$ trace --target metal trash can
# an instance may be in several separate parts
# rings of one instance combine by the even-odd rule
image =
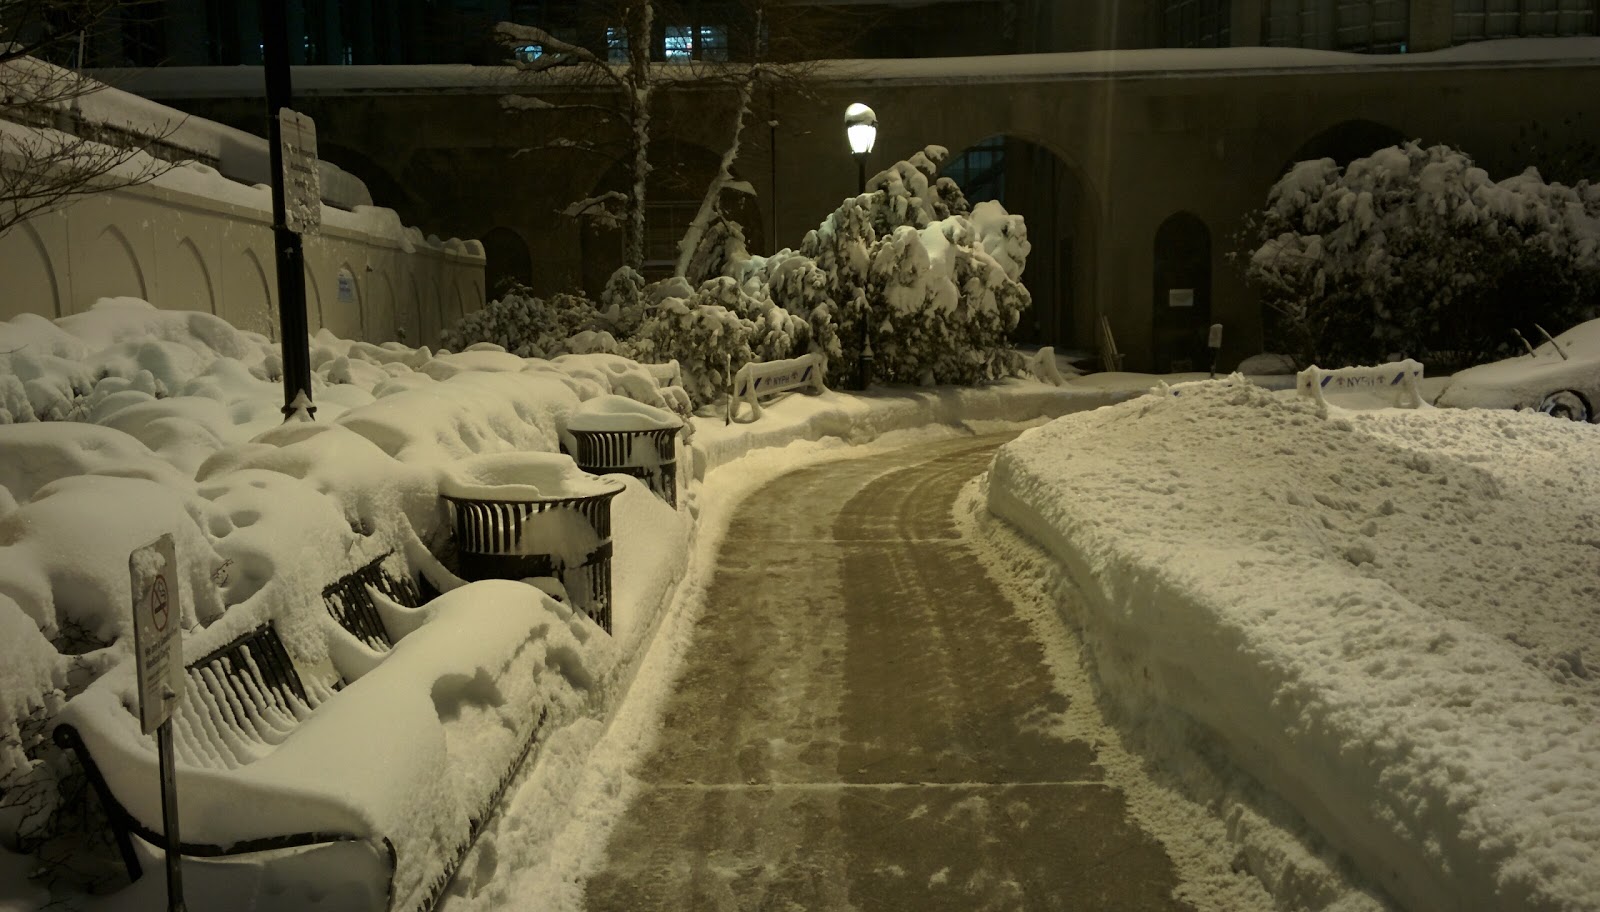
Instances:
[[[568,456],[544,453],[512,453],[468,458],[455,464],[440,485],[441,497],[452,507],[460,577],[466,580],[554,577],[560,581],[574,604],[610,634],[612,630],[612,583],[611,500],[624,489],[620,481],[583,474]]]
[[[601,396],[587,401],[569,416],[563,442],[581,469],[594,475],[625,474],[642,479],[653,492],[671,506],[677,507],[677,488],[676,438],[683,426],[682,421],[670,412],[619,396]]]

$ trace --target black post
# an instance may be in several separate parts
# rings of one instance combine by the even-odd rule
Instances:
[[[186,912],[183,896],[181,869],[181,846],[175,777],[176,773],[170,719],[161,723],[157,730],[158,756],[163,817],[168,904],[168,912]]]
[[[870,301],[863,314],[862,327],[862,352],[858,359],[858,388],[864,391],[868,389],[873,379],[874,354],[872,350],[870,327]],[[866,162],[867,152],[852,153],[858,166],[858,195],[865,195],[867,177]]]
[[[286,4],[272,0],[263,0],[259,3],[263,43],[269,128],[269,141],[277,279],[279,294],[280,330],[284,377],[284,414],[286,418],[295,411],[297,398],[303,394],[307,413],[314,418],[315,408],[311,404],[311,390],[304,278],[304,260],[301,237],[287,227],[281,130],[279,111],[292,103]]]

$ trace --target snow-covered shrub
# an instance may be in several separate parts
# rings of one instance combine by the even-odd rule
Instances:
[[[547,299],[534,296],[523,286],[517,286],[504,297],[465,317],[441,336],[443,348],[458,351],[477,343],[489,342],[521,357],[550,358],[569,352],[568,340],[580,333],[610,331],[614,325],[594,302],[580,295],[556,294]]]
[[[1267,348],[1291,353],[1299,362],[1332,365],[1381,359],[1402,352],[1448,369],[1508,352],[1514,343],[1513,327],[1531,335],[1535,323],[1559,329],[1585,318],[1600,282],[1600,188],[1583,182],[1574,187],[1545,183],[1534,170],[1496,183],[1458,149],[1410,143],[1381,150],[1342,169],[1329,159],[1298,163],[1271,189],[1265,209],[1250,216],[1246,230],[1253,248],[1244,254],[1248,281],[1259,291],[1267,310]]]
[[[682,297],[666,297],[650,310],[632,346],[636,357],[643,361],[662,363],[676,358],[683,373],[685,389],[697,404],[705,404],[726,395],[733,373],[752,358],[751,341],[757,334],[756,323],[717,301],[723,289],[713,281],[707,284],[707,290]]]
[[[828,332],[817,337],[837,339],[837,346],[818,348],[830,355],[830,376],[847,376],[870,338],[878,378],[891,383],[972,383],[1014,373],[1019,367],[1004,340],[1031,300],[1020,279],[1030,248],[1022,218],[1008,214],[998,203],[984,203],[972,211],[954,181],[934,177],[947,152],[942,147],[932,146],[872,178],[867,194],[846,200],[819,228],[809,233],[799,249],[826,278]]]
[[[646,282],[642,275],[630,266],[623,266],[615,271],[609,278],[601,296],[604,319],[609,323],[612,334],[618,338],[628,338],[635,334],[643,320],[646,308]]]

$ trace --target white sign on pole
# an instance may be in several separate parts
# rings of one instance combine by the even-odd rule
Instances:
[[[179,636],[181,612],[178,596],[178,579],[173,536],[169,533],[131,553],[129,563],[133,606],[136,662],[142,730],[149,735],[168,719],[183,687],[183,663]]]
[[[1168,303],[1169,307],[1193,307],[1195,304],[1195,290],[1191,288],[1185,288],[1183,289],[1169,289],[1168,296]]]
[[[320,230],[321,198],[315,123],[310,117],[287,108],[280,108],[279,115],[285,207],[285,227],[300,235],[316,234]]]

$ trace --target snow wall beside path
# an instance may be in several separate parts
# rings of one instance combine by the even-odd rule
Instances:
[[[1058,388],[1028,380],[1010,380],[975,388],[942,387],[928,390],[897,388],[864,394],[806,396],[795,392],[775,399],[762,419],[725,425],[721,419],[696,418],[693,445],[698,476],[757,450],[834,437],[853,444],[866,443],[883,434],[933,425],[960,426],[986,422],[1017,423],[1044,419],[1112,404],[1141,394],[1136,391],[1079,387]]]
[[[1176,710],[1208,729],[1235,762],[1290,803],[1375,883],[1411,911],[1600,909],[1600,737],[1587,675],[1564,681],[1536,646],[1496,632],[1492,623],[1529,602],[1555,602],[1568,617],[1573,640],[1586,642],[1581,615],[1555,593],[1494,585],[1525,578],[1511,565],[1562,545],[1573,519],[1559,504],[1573,491],[1532,470],[1526,484],[1503,472],[1476,497],[1468,489],[1495,465],[1476,444],[1489,438],[1530,453],[1564,444],[1550,436],[1574,433],[1537,416],[1447,410],[1358,419],[1322,416],[1309,403],[1219,387],[1147,398],[1036,428],[1000,450],[990,471],[989,510],[1027,534],[1064,565],[1085,596],[1080,625],[1105,687],[1131,714]],[[1449,589],[1451,576],[1483,591],[1484,613],[1449,608],[1427,589]],[[1357,515],[1370,505],[1378,519],[1393,517],[1401,535]],[[1524,536],[1530,548],[1504,546],[1501,533]],[[1459,459],[1445,441],[1472,436]],[[1502,452],[1510,465],[1529,469],[1529,459]]]

